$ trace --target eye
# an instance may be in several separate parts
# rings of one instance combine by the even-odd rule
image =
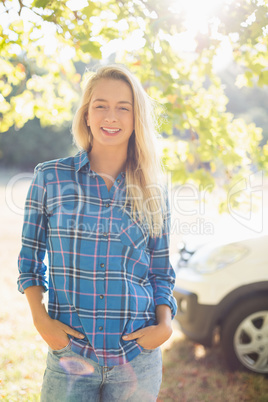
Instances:
[[[103,105],[99,105],[95,107],[99,109],[101,109],[105,107]]]
[[[129,109],[124,107],[119,108],[124,111],[129,111]]]

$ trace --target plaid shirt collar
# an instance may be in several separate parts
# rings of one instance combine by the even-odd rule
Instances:
[[[76,172],[81,171],[88,172],[90,169],[90,162],[88,156],[88,154],[86,150],[80,150],[74,157],[74,164],[75,170]],[[125,171],[121,171],[121,175],[124,179],[125,175]]]
[[[80,150],[74,157],[74,164],[76,172],[77,172],[81,170],[89,170],[90,168],[90,163],[88,157],[87,151],[85,150]],[[83,168],[85,167],[89,168],[87,169]]]

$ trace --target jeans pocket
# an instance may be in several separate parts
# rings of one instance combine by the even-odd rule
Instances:
[[[53,349],[49,347],[49,349],[53,355],[60,355],[71,350],[71,340],[69,340],[69,342],[64,348],[57,350],[53,350]]]
[[[141,353],[145,354],[149,354],[153,352],[155,349],[144,349],[144,347]]]

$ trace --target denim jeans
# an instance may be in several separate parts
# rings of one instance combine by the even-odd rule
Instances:
[[[81,356],[73,352],[69,345],[59,351],[53,351],[49,349],[47,360],[47,366],[44,377],[41,395],[41,402],[117,402],[121,401],[140,402],[151,402],[156,401],[162,381],[162,362],[161,349],[159,348],[152,350],[144,350],[130,362],[125,364],[111,367],[102,367],[92,360]]]

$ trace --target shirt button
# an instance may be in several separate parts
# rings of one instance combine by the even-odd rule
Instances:
[[[102,263],[100,265],[103,269],[105,265],[106,264]]]
[[[119,179],[117,179],[117,183],[120,183],[122,181]]]
[[[105,205],[108,209],[110,206],[110,204],[108,203]]]
[[[101,300],[102,299],[104,298],[104,295],[101,295],[99,296]]]
[[[107,237],[108,233],[104,232],[103,235],[103,236]]]
[[[103,327],[101,326],[98,328],[101,332],[103,329]]]

